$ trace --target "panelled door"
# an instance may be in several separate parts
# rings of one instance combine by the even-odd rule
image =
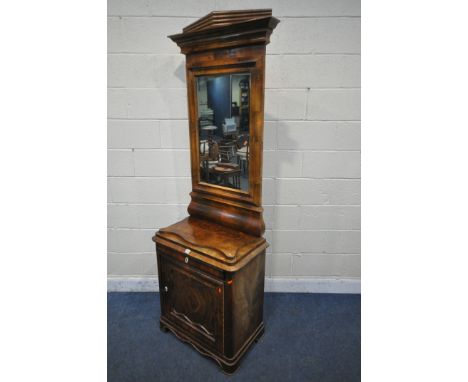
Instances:
[[[194,266],[174,260],[169,254],[162,252],[160,258],[161,273],[160,290],[162,301],[162,315],[167,319],[182,329],[189,335],[206,345],[216,350],[223,351],[223,304],[224,292],[223,283],[201,272]]]

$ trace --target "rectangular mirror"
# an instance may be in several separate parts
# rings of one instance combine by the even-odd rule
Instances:
[[[197,90],[199,153],[200,181],[203,182],[248,192],[249,186],[249,163],[250,159],[249,144],[250,131],[249,126],[250,100],[250,73],[237,73],[202,76],[198,76],[196,82]]]

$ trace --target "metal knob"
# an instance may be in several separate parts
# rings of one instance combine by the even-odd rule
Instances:
[[[164,288],[165,293],[166,292],[168,292],[168,288],[166,285]]]
[[[185,257],[185,263],[188,263],[189,259],[188,257]]]

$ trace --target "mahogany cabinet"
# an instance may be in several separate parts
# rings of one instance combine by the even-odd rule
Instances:
[[[183,29],[182,33],[170,37],[186,56],[186,65],[192,185],[191,202],[188,207],[189,217],[157,232],[152,240],[156,243],[161,309],[160,326],[163,331],[170,331],[181,340],[190,344],[201,353],[214,359],[226,373],[234,373],[248,348],[264,333],[263,310],[266,241],[263,237],[264,230],[263,209],[261,204],[264,104],[265,47],[273,30],[279,21],[268,10],[221,11],[213,12]]]

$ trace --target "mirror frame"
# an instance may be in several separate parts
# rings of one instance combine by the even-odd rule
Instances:
[[[227,57],[206,57],[210,54],[191,56],[187,56],[187,83],[189,110],[189,121],[191,156],[192,191],[211,195],[256,206],[261,206],[261,195],[263,148],[263,129],[264,69],[264,56],[260,55],[252,56],[249,49],[244,48],[236,51],[235,55],[231,54]],[[199,154],[198,106],[197,93],[197,76],[223,75],[224,74],[250,74],[249,137],[249,146],[250,157],[249,168],[248,191],[207,183],[200,180]],[[248,59],[239,62],[239,57]],[[241,57],[247,55],[251,57]]]

